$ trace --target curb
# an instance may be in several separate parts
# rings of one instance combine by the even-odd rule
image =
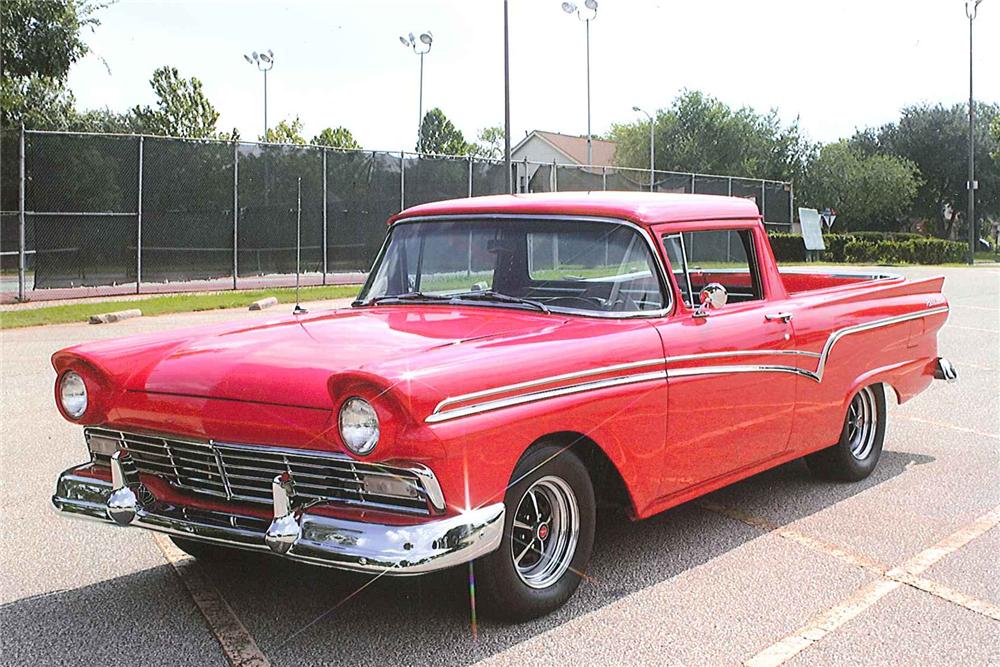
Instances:
[[[114,312],[94,315],[90,316],[89,324],[99,324],[114,323],[123,320],[141,317],[142,313],[140,309],[130,309],[128,310],[118,311]]]

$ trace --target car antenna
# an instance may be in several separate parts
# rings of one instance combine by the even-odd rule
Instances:
[[[297,198],[296,221],[296,303],[292,314],[298,314],[307,313],[308,311],[300,305],[300,266],[301,244],[301,177],[297,178]]]

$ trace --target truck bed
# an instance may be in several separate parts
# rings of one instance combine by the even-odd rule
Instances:
[[[820,272],[796,268],[783,268],[779,267],[778,270],[786,290],[790,296],[797,296],[806,292],[813,292],[884,281],[898,281],[903,279],[899,275],[887,273],[874,273],[831,271]]]

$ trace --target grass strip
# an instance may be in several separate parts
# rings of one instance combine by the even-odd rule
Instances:
[[[131,300],[115,300],[81,303],[70,303],[61,305],[0,311],[0,330],[53,324],[85,322],[92,315],[132,308],[140,308],[144,316],[245,307],[254,301],[271,296],[277,297],[279,303],[295,303],[295,288],[274,288],[259,290],[167,295]],[[311,287],[301,289],[302,302],[355,297],[359,290],[359,285]]]

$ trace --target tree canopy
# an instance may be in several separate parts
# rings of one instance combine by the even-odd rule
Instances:
[[[334,128],[327,127],[310,141],[314,145],[345,149],[360,149],[361,145],[356,140],[348,129],[342,126]]]
[[[913,162],[918,168],[923,182],[915,198],[912,215],[927,221],[936,235],[947,238],[954,237],[966,223],[968,194],[966,188],[968,177],[968,112],[965,103],[952,106],[921,104],[903,108],[899,121],[865,133],[859,140],[873,150],[883,154],[900,156]],[[989,129],[1000,115],[1000,105],[977,102],[977,119],[975,136],[976,178],[979,183],[976,212],[979,220],[1000,215],[1000,161],[997,138],[992,135]]]
[[[195,77],[183,78],[175,67],[163,66],[155,70],[150,83],[157,97],[156,107],[134,107],[133,114],[137,125],[144,133],[189,138],[208,138],[216,136],[216,124],[219,114],[203,92],[201,81]]]
[[[4,126],[15,126],[23,123],[29,127],[48,126],[63,127],[72,121],[74,97],[65,87],[65,80],[71,65],[88,53],[88,48],[81,35],[84,29],[91,29],[100,24],[94,13],[107,5],[83,0],[3,0],[0,5],[0,106],[2,113],[0,120]]]
[[[504,158],[505,140],[505,132],[502,126],[497,125],[484,128],[479,131],[476,143],[472,146],[470,151],[473,155],[487,159],[498,160]]]
[[[802,175],[811,146],[801,137],[797,122],[787,126],[782,125],[775,110],[761,114],[748,107],[734,109],[717,99],[697,91],[686,91],[677,97],[668,109],[658,111],[655,116],[655,165],[657,170],[694,172],[782,180],[792,180]],[[617,142],[616,161],[620,166],[649,168],[649,125],[646,119],[612,125],[609,139]]]
[[[274,127],[267,128],[266,135],[258,137],[260,141],[272,143],[295,144],[305,145],[306,141],[303,135],[303,126],[301,120],[296,116],[292,121],[282,120]]]
[[[420,137],[416,150],[423,153],[450,155],[464,155],[470,153],[471,145],[465,141],[464,136],[446,116],[441,109],[436,107],[425,113],[420,129]]]
[[[800,200],[803,205],[820,209],[829,207],[837,211],[838,228],[842,231],[875,230],[882,231],[899,231],[903,226],[921,182],[918,169],[912,162],[895,156],[870,153],[846,140],[824,145],[808,166],[805,179],[800,190]]]

